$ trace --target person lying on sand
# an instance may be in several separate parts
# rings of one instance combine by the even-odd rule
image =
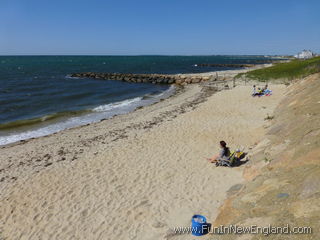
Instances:
[[[214,163],[220,160],[228,160],[228,159],[230,155],[230,150],[227,146],[226,142],[222,140],[221,142],[220,140],[220,147],[221,149],[219,154],[218,155],[214,155],[212,158],[208,158],[208,161],[212,163]]]

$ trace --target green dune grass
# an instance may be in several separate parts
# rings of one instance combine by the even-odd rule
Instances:
[[[259,69],[236,75],[236,78],[240,78],[243,77],[256,80],[263,81],[263,82],[271,80],[275,80],[280,79],[289,80],[306,77],[307,76],[314,73],[320,72],[320,57],[315,57],[310,59],[304,60],[300,60],[296,59],[289,62],[283,63],[275,63],[273,66],[261,69]]]

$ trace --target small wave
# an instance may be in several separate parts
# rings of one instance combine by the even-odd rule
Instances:
[[[142,97],[142,101],[143,100],[151,99],[156,97],[161,93],[163,92],[157,91],[156,92],[148,93],[150,94],[146,94]]]
[[[119,102],[113,103],[108,104],[99,106],[93,109],[93,111],[100,112],[109,111],[114,109],[117,108],[125,107],[130,105],[131,104],[138,102],[142,100],[142,97],[138,97],[136,98],[130,99]]]
[[[125,114],[134,110],[140,106],[146,106],[156,102],[163,98],[168,97],[174,93],[176,87],[172,86],[165,91],[146,99],[142,97],[138,97],[114,103],[103,105],[96,107],[91,110],[87,110],[71,112],[62,112],[44,116],[39,118],[18,121],[2,124],[0,125],[0,129],[8,130],[13,129],[13,131],[5,136],[0,136],[0,145],[4,145],[22,140],[44,136],[67,129],[76,127],[99,121],[102,119],[110,118],[115,115]],[[18,127],[22,127],[30,124],[29,130],[24,130],[21,132],[16,131]],[[41,126],[36,125],[41,123]],[[57,120],[55,121],[48,121],[50,120]]]
[[[64,77],[67,79],[79,79],[79,77],[73,77],[69,74],[68,74]]]
[[[76,111],[60,112],[46,115],[36,118],[21,120],[14,121],[0,124],[0,130],[9,130],[15,128],[27,126],[31,126],[37,124],[42,123],[46,121],[52,120],[64,117],[71,117],[83,113],[90,112],[87,110],[79,110],[81,111]]]
[[[166,97],[170,95],[175,91],[175,87],[172,85],[171,85],[168,90],[165,91],[160,93],[161,94],[156,95],[157,98],[158,96],[158,98],[163,96],[167,96]]]

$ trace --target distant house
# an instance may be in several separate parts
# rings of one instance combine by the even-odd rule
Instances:
[[[306,59],[311,58],[317,55],[310,50],[303,50],[303,51],[295,55],[294,57],[300,59]]]

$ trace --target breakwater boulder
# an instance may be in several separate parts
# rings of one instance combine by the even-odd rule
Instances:
[[[142,83],[165,84],[173,84],[184,85],[188,84],[204,82],[209,80],[209,77],[205,76],[195,76],[177,75],[155,74],[135,74],[113,73],[101,73],[87,72],[82,73],[77,73],[71,74],[71,77],[84,78],[91,78],[109,80],[115,80],[136,83]]]

